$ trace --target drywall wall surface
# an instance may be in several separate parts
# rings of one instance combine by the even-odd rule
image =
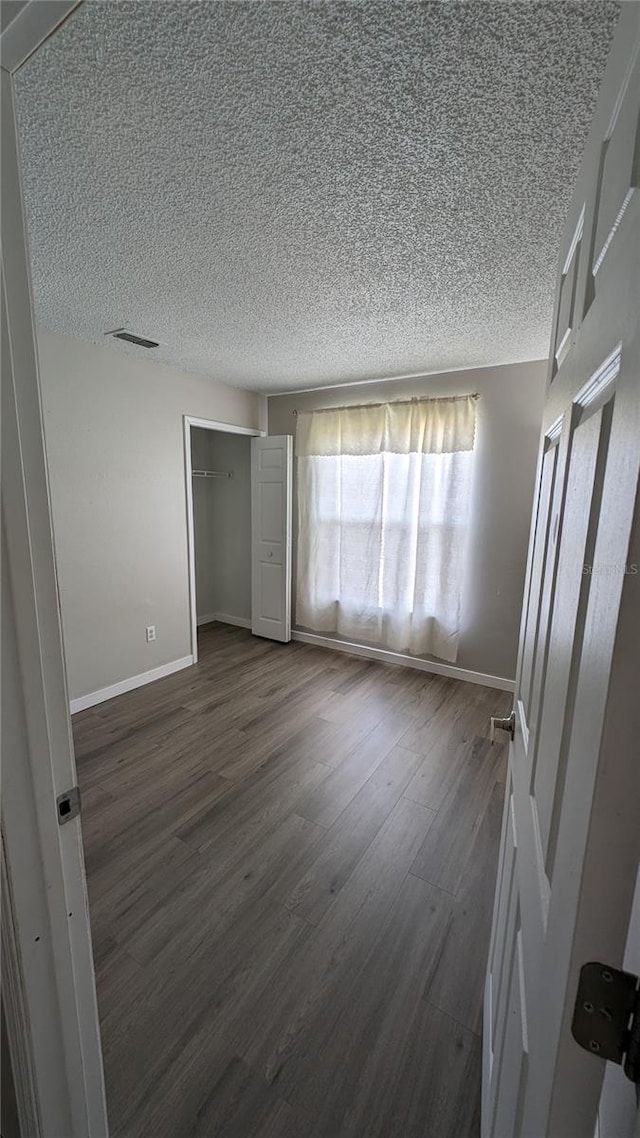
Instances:
[[[257,429],[261,402],[256,395],[198,375],[177,370],[145,358],[135,359],[110,349],[39,329],[38,348],[57,565],[70,699],[74,699],[191,654],[183,429],[183,414]],[[145,641],[145,626],[156,625],[157,638],[152,644]]]
[[[251,616],[251,438],[247,436],[192,428],[192,467],[230,473],[232,477],[211,479],[193,478],[196,574],[196,607],[198,619],[216,614],[248,620]]]
[[[251,619],[251,441],[249,437],[218,432],[212,432],[212,457],[216,469],[232,472],[232,479],[216,482],[218,489],[214,503],[214,532],[215,544],[214,567],[214,588],[215,612],[246,619]]]
[[[526,363],[468,370],[270,397],[268,403],[269,434],[295,434],[295,411],[421,396],[442,396],[477,392],[480,396],[477,406],[476,460],[467,575],[463,591],[461,636],[457,665],[462,668],[510,679],[514,678],[537,451],[546,385],[547,361],[534,361]],[[294,515],[294,558],[296,525]]]
[[[196,477],[192,479],[193,499],[194,541],[196,593],[196,612],[198,621],[211,616],[215,610],[213,579],[215,558],[213,511],[213,505],[216,488],[209,479]],[[200,428],[191,428],[192,469],[213,469],[210,442],[211,431]]]

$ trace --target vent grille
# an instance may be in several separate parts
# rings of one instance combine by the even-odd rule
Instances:
[[[117,329],[105,334],[147,349],[155,348],[159,346],[159,342],[134,333],[125,329]]]

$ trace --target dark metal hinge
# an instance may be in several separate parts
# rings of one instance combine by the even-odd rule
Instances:
[[[58,821],[61,826],[76,817],[80,814],[81,804],[80,788],[75,786],[68,791],[58,796],[56,801]]]
[[[572,1023],[572,1034],[578,1044],[595,1055],[623,1066],[625,1074],[633,1083],[640,1084],[640,989],[638,976],[598,962],[584,964],[581,969]]]

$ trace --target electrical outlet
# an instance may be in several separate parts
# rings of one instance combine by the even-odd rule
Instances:
[[[145,631],[146,633],[146,640],[148,643],[152,642],[156,640],[156,628],[153,624],[152,626],[147,626]]]

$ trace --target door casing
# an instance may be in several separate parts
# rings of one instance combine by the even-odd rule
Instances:
[[[194,665],[198,658],[196,587],[195,545],[191,437],[191,427],[214,431],[262,438],[267,432],[263,430],[242,427],[227,423],[184,415],[183,420],[185,487],[187,509],[188,582],[189,586],[189,599],[191,651]]]
[[[12,1032],[17,1021],[8,1017],[9,1048],[30,1070],[13,1069],[23,1085],[16,1087],[19,1108],[23,1104],[21,1124],[33,1138],[63,1133],[66,1138],[106,1138],[108,1131],[101,1044],[79,817],[59,826],[55,799],[75,784],[76,776],[64,663],[39,382],[14,95],[14,76],[18,69],[77,7],[77,2],[38,3],[30,0],[9,21],[0,38],[2,98],[2,532],[3,776],[2,829],[4,864],[11,900],[14,987],[18,984],[30,1044],[21,1050]]]

